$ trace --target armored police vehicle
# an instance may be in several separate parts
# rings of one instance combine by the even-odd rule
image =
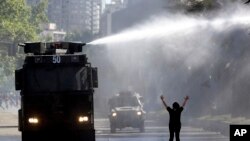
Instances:
[[[109,99],[110,115],[109,113],[110,129],[111,133],[115,133],[117,128],[121,130],[122,129],[126,127],[138,128],[141,131],[139,132],[144,132],[145,128],[144,130],[145,111],[143,110],[143,106],[141,101],[142,97],[137,93],[136,93],[129,91],[123,91]]]
[[[93,104],[93,98],[94,88],[98,87],[97,72],[97,68],[91,67],[91,63],[89,63],[86,54],[82,54],[82,48],[85,44],[84,43],[62,42],[53,42],[47,43],[38,42],[34,43],[26,43],[22,45],[26,54],[26,57],[24,61],[23,67],[15,72],[15,80],[16,90],[20,90],[21,100],[21,108],[18,113],[19,123],[19,129],[22,133],[22,141],[60,141],[66,140],[75,141],[95,141],[94,117]]]

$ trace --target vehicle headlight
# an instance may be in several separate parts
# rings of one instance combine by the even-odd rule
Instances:
[[[80,123],[89,121],[89,118],[86,116],[79,116],[78,120]]]
[[[115,117],[117,116],[117,113],[113,112],[115,113],[112,113],[112,116]]]
[[[36,117],[30,117],[29,119],[28,117],[28,122],[31,124],[38,124],[39,123],[39,119]]]
[[[142,115],[142,113],[143,112],[139,111],[137,113],[138,116]]]

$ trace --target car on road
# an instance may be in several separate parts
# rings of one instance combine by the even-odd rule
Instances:
[[[116,131],[116,129],[122,129],[128,127],[136,128],[140,130],[140,132],[144,132],[145,130],[144,125],[145,117],[145,113],[146,113],[143,109],[142,98],[139,94],[131,91],[122,91],[109,99],[109,102],[108,102],[110,110],[109,117],[110,125],[110,129],[111,133],[115,133]]]

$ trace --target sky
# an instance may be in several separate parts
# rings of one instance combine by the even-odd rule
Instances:
[[[105,2],[106,1],[106,3],[111,3],[112,0],[103,0]]]
[[[106,3],[111,3],[111,0],[103,0],[105,2],[106,1]]]

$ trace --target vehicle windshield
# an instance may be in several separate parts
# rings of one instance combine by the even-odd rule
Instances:
[[[133,107],[140,106],[140,104],[138,100],[135,96],[121,97],[123,96],[118,96],[111,98],[109,102],[111,108],[118,107],[124,107],[131,106]]]
[[[69,66],[59,66],[55,67],[55,66],[46,67],[42,66],[44,67],[33,67],[28,69],[27,71],[26,88],[30,91],[50,91],[48,92],[55,91],[66,91],[79,90],[83,90],[87,89],[88,85],[87,80],[87,69],[83,67],[77,66],[79,67]]]

